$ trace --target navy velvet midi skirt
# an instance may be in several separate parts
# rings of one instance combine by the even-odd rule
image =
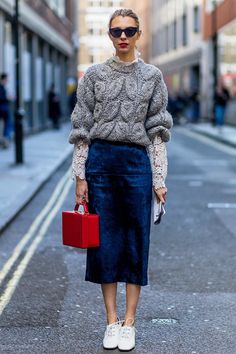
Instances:
[[[87,248],[87,254],[85,280],[100,284],[104,283],[123,282],[144,285],[148,285],[148,266],[150,231],[151,215],[152,187],[152,174],[150,160],[145,147],[134,143],[115,142],[101,139],[93,139],[90,145],[85,167],[85,176],[88,184],[89,206],[90,213],[97,213],[100,217],[100,246],[95,248]]]

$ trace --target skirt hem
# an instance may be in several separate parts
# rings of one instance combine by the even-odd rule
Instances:
[[[132,284],[143,286],[149,285],[148,284],[148,282],[137,282],[131,281],[127,279],[121,278],[119,278],[115,280],[113,279],[109,281],[102,281],[89,278],[85,278],[85,281],[88,281],[93,283],[102,284],[114,283],[118,282],[122,282]]]

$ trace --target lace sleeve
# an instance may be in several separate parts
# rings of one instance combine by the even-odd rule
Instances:
[[[163,142],[161,138],[156,135],[154,139],[152,144],[148,146],[148,152],[150,159],[152,169],[153,181],[153,187],[156,189],[160,188],[165,187],[165,181],[167,174],[167,169],[168,165],[166,147],[165,142]]]
[[[77,176],[82,179],[85,179],[85,165],[88,153],[89,147],[87,143],[83,141],[80,141],[80,142],[74,145],[74,149],[72,163],[72,177],[74,180],[76,176]]]

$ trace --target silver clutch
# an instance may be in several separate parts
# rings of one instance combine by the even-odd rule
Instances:
[[[154,203],[153,208],[154,224],[159,224],[161,221],[163,215],[165,215],[166,211],[165,212],[164,204],[160,201],[158,201],[156,196],[154,193]]]

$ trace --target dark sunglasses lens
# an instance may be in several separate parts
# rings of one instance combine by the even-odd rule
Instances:
[[[113,37],[118,38],[121,36],[122,32],[122,30],[118,28],[110,28],[110,33]]]
[[[125,34],[127,37],[131,37],[133,36],[137,33],[138,29],[134,27],[129,27],[124,30]]]
[[[127,28],[123,30],[120,28],[111,28],[109,29],[110,33],[113,37],[118,38],[120,37],[123,31],[124,31],[126,36],[128,37],[132,37],[133,36],[137,33],[138,29],[137,27],[127,27]]]

